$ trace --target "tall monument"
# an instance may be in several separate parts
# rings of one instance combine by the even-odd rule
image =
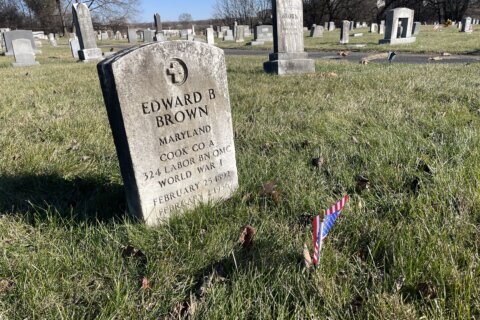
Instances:
[[[97,60],[102,59],[102,51],[97,46],[95,39],[96,35],[94,30],[90,12],[88,8],[85,4],[81,3],[76,3],[78,4],[73,4],[72,9],[73,20],[80,47],[80,50],[78,51],[80,60],[84,61]]]
[[[304,50],[303,10],[303,4],[302,0],[272,0],[274,48],[274,52],[269,55],[269,61],[264,63],[264,70],[268,73],[272,73],[280,75],[310,73],[315,73],[315,60],[308,59],[308,55]]]

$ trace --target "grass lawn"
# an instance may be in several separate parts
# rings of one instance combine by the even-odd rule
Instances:
[[[353,319],[472,319],[480,316],[480,64],[436,65],[378,64],[361,65],[344,62],[318,62],[316,75],[277,77],[263,73],[263,57],[227,57],[227,62],[240,188],[233,198],[214,206],[203,206],[154,229],[124,217],[125,200],[117,158],[94,64],[74,63],[66,46],[55,48],[44,45],[39,67],[14,69],[10,65],[14,58],[0,57],[0,319],[148,319],[177,318],[191,314],[197,319]],[[320,269],[305,269],[302,264],[303,242],[311,244],[310,217],[348,193],[352,198],[324,244]],[[253,246],[248,250],[236,244],[242,226],[248,224],[256,229]],[[261,193],[262,185],[275,180],[280,196]],[[359,188],[358,175],[369,179],[369,188]],[[310,164],[313,157],[323,157],[324,163],[318,168]],[[427,31],[414,46],[420,46]]]
[[[343,45],[339,44],[340,36],[340,27],[332,32],[325,31],[323,38],[311,38],[309,32],[305,32],[305,47],[307,51],[335,51],[347,49],[357,51],[377,51],[382,52],[394,50],[401,52],[426,53],[441,53],[446,52],[454,54],[465,54],[474,53],[478,54],[480,51],[480,26],[474,26],[474,31],[472,34],[460,33],[457,28],[452,26],[435,31],[431,25],[426,26],[422,24],[420,33],[415,43],[402,45],[379,45],[378,40],[383,39],[383,35],[369,33],[369,28],[360,28],[350,32],[350,40],[348,45]],[[262,46],[251,46],[247,45],[251,39],[249,37],[245,43],[225,42],[216,40],[218,46],[224,48],[236,48],[258,50],[258,49],[273,50],[273,43],[269,42]],[[363,33],[362,37],[352,37],[353,33]],[[352,47],[357,44],[366,44],[366,47]]]

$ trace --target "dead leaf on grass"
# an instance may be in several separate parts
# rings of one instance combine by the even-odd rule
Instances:
[[[240,245],[244,248],[249,249],[253,246],[253,239],[256,233],[256,229],[249,225],[247,225],[242,228],[239,238],[237,242]]]
[[[436,298],[438,294],[437,289],[430,280],[426,282],[418,283],[416,287],[417,290],[421,296],[425,298],[432,299]]]
[[[277,204],[279,204],[281,200],[281,194],[280,190],[277,189],[277,185],[276,181],[270,181],[262,186],[262,189],[260,193],[263,196],[270,196],[273,201]]]
[[[313,158],[311,161],[312,166],[317,167],[315,168],[320,168],[324,163],[324,159],[323,157],[319,157],[317,158]]]
[[[139,249],[136,248],[131,245],[126,245],[128,246],[123,246],[121,247],[122,253],[122,257],[125,258],[136,258],[144,262],[146,262],[147,258],[145,254]]]
[[[14,288],[15,286],[14,282],[6,279],[2,279],[1,281],[0,279],[0,294],[3,293],[11,292]]]
[[[142,290],[146,290],[151,289],[150,285],[150,281],[147,279],[149,278],[143,277],[141,286]]]
[[[368,178],[364,176],[360,175],[358,176],[357,177],[357,190],[358,192],[367,191],[370,189],[370,182]]]
[[[69,147],[67,148],[67,152],[73,152],[78,150],[80,145],[79,144],[77,141],[78,140],[73,139]]]

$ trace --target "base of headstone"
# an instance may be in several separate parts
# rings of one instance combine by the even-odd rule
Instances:
[[[392,45],[397,44],[405,44],[412,43],[416,42],[416,37],[408,37],[410,38],[405,38],[387,39],[383,39],[379,40],[379,44],[388,44]]]
[[[234,40],[233,36],[225,36],[223,40],[226,41],[234,41]]]
[[[39,65],[39,62],[35,62],[34,64],[17,63],[12,63],[13,67],[27,67]]]
[[[79,59],[83,61],[86,61],[99,60],[103,58],[102,51],[100,48],[91,48],[93,49],[89,49],[79,50]]]
[[[308,59],[308,53],[273,53],[269,55],[270,60],[264,63],[264,68],[265,72],[279,75],[298,74],[311,73],[315,73],[315,61],[312,59]]]
[[[236,43],[242,43],[245,41],[243,40],[235,40]]]
[[[256,46],[262,45],[266,44],[262,41],[251,41],[250,44],[252,46]]]
[[[350,42],[347,40],[343,40],[345,41],[340,41],[340,44],[347,44]]]

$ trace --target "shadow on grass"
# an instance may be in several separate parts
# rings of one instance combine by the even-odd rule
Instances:
[[[67,180],[57,175],[45,175],[0,176],[0,214],[20,215],[29,223],[33,224],[37,221],[43,221],[54,218],[68,222],[87,222],[92,224],[116,221],[122,221],[127,217],[126,210],[126,205],[123,186],[105,181],[100,178],[75,178],[71,180]]]

